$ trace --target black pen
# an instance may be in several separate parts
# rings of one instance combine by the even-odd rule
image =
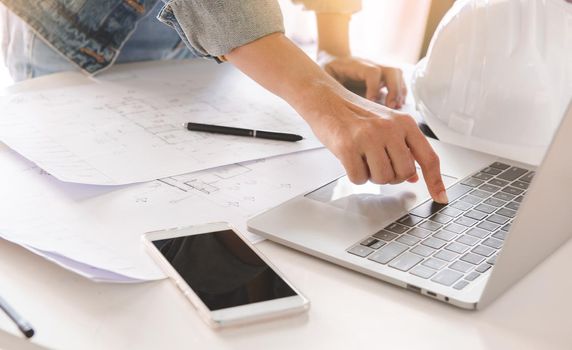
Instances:
[[[285,133],[246,129],[240,128],[205,124],[195,123],[187,123],[186,126],[187,130],[215,133],[229,135],[242,136],[275,140],[295,142],[304,139],[300,135]]]
[[[0,295],[0,307],[6,314],[17,326],[20,330],[27,338],[31,338],[35,333],[31,325],[14,310]]]

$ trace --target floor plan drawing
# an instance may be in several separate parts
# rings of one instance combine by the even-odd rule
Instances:
[[[230,66],[204,73],[204,63],[189,63],[172,68],[162,75],[186,72],[190,75],[180,79],[153,81],[154,71],[129,80],[101,81],[76,87],[64,88],[0,97],[0,140],[59,179],[68,182],[104,185],[119,185],[153,180],[210,168],[321,147],[304,121],[286,103],[254,83]],[[184,125],[189,122],[194,122],[253,129],[301,134],[305,138],[297,143],[187,131]]]

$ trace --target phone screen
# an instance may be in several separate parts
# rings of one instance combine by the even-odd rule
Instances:
[[[220,231],[153,241],[155,246],[211,311],[287,297],[296,295],[296,292],[231,230]]]

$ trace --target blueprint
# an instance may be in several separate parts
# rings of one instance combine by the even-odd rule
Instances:
[[[229,222],[254,243],[261,238],[246,231],[246,222],[249,217],[326,183],[343,174],[343,169],[337,160],[324,148],[264,159],[233,164],[208,170],[132,185],[112,186],[87,185],[62,182],[10,149],[0,146],[0,166],[2,170],[0,188],[3,197],[0,203],[0,237],[16,243],[49,260],[95,281],[116,282],[134,282],[164,278],[163,274],[143,250],[141,235],[146,232],[218,221]]]
[[[0,140],[58,179],[67,182],[101,185],[120,185],[153,180],[240,162],[263,158],[321,147],[306,124],[289,105],[256,84],[230,65],[215,65],[209,62],[193,61],[146,69],[130,69],[125,67],[84,85],[0,97]],[[188,131],[183,127],[186,122],[194,122],[293,133],[304,136],[304,140],[297,142],[275,141]]]

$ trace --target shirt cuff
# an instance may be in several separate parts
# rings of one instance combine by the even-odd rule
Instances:
[[[313,11],[317,13],[337,13],[352,14],[361,10],[361,0],[293,0],[294,3],[303,5],[305,10],[309,10]]]
[[[195,56],[212,58],[224,56],[234,49],[273,33],[284,32],[282,13],[276,0],[250,0],[246,1],[228,0],[170,0],[164,5],[157,18],[162,22],[174,28]]]

